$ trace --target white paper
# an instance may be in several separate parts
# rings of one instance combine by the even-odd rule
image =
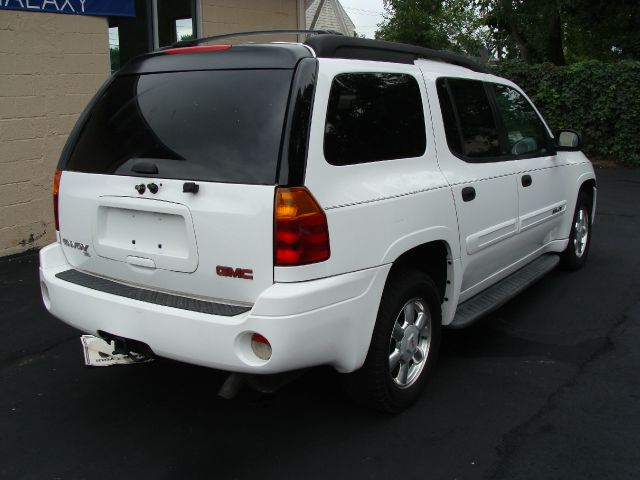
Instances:
[[[81,340],[84,354],[85,364],[89,366],[102,366],[123,365],[141,363],[146,363],[154,360],[152,357],[148,357],[132,352],[126,355],[120,354],[113,354],[114,346],[102,339],[91,335],[82,335]]]

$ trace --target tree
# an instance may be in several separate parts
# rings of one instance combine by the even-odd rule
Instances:
[[[520,59],[529,64],[548,62],[561,66],[568,61],[595,59],[607,61],[622,59],[640,59],[640,2],[635,0],[387,0],[385,20],[376,34],[377,38],[416,44],[434,48],[448,49],[478,56],[484,50],[497,59]]]
[[[578,60],[590,58],[606,61],[625,59],[640,60],[640,2],[636,0],[572,0],[566,2],[564,8],[566,15],[566,35],[567,57],[573,60]]]
[[[482,28],[482,20],[474,9],[470,8],[470,2],[465,0],[385,0],[385,18],[376,34],[376,38],[413,44],[435,49],[445,49],[476,56],[487,56],[488,30]]]
[[[544,62],[550,62],[556,65],[564,65],[566,60],[597,59],[607,61],[622,59],[640,59],[640,2],[635,0],[475,0],[483,15],[485,24],[489,27],[493,38],[497,41],[511,40],[517,47],[517,51],[507,51],[507,57],[518,57],[530,64]]]
[[[496,44],[502,47],[498,51],[498,57],[519,57],[527,63],[538,63],[546,61],[559,65],[565,65],[561,11],[561,0],[475,0],[475,4],[478,9]],[[518,49],[509,48],[510,45],[515,45]]]
[[[120,52],[119,47],[110,47],[110,59],[111,71],[112,73],[120,69]]]
[[[448,49],[452,48],[452,43],[441,23],[443,8],[442,2],[438,0],[385,0],[385,13],[384,20],[375,34],[375,38],[413,44],[435,49]]]

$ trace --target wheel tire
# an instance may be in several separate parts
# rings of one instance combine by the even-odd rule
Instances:
[[[591,200],[587,192],[581,191],[578,196],[576,207],[573,218],[571,230],[567,247],[561,255],[561,266],[567,270],[576,270],[582,268],[586,262],[591,241]]]
[[[344,376],[345,387],[350,396],[357,402],[384,412],[396,413],[405,409],[417,400],[429,377],[437,357],[441,335],[441,303],[437,288],[431,278],[424,273],[412,270],[403,270],[393,273],[384,290],[368,353],[364,365],[357,371]],[[420,329],[420,318],[424,319],[424,327]],[[397,365],[391,369],[392,356]]]

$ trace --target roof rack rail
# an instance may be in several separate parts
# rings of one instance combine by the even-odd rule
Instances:
[[[239,32],[209,36],[205,37],[179,41],[166,48],[170,48],[194,46],[211,41],[219,40],[227,38],[262,35],[298,34],[322,35],[343,36],[340,33],[332,30],[314,30],[292,29],[284,29],[282,30],[275,30],[253,31]]]
[[[470,69],[477,72],[486,73],[485,69],[475,61],[462,55],[446,51],[436,50],[406,44],[338,35],[322,35],[307,39],[305,43],[313,49],[318,57],[331,58],[340,58],[366,60],[413,64],[416,59],[424,59],[441,61]]]

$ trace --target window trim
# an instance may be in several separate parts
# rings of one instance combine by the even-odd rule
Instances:
[[[454,151],[448,143],[441,106],[438,101],[438,108],[440,111],[445,139],[450,153],[466,163],[474,164],[487,163],[496,163],[517,160],[524,160],[534,158],[542,158],[556,155],[557,151],[554,143],[546,124],[539,113],[528,98],[519,90],[505,83],[484,81],[476,78],[448,76],[444,76],[435,78],[436,89],[436,93],[440,102],[440,92],[437,85],[441,81],[445,82],[447,96],[451,105],[452,105],[459,138],[460,136],[461,146],[464,142],[460,120],[455,101],[449,86],[449,79],[473,81],[482,83],[487,96],[498,133],[501,151],[508,152],[508,147],[507,132],[503,121],[502,116],[499,112],[495,95],[494,85],[499,85],[513,89],[521,95],[531,107],[533,111],[543,126],[546,143],[547,152],[543,153],[531,153],[518,155],[514,155],[507,153],[499,156],[481,157],[470,157]]]
[[[153,51],[158,50],[160,47],[159,41],[158,16],[158,0],[150,0],[152,24],[151,29]],[[194,2],[193,19],[192,19],[194,26],[193,36],[197,38],[202,38],[202,7],[201,0],[189,0]]]
[[[380,71],[368,70],[356,71],[344,71],[336,73],[332,76],[330,81],[325,112],[323,120],[322,141],[322,154],[326,164],[337,168],[380,163],[415,159],[425,157],[429,147],[427,128],[427,118],[428,112],[425,112],[425,107],[426,93],[420,88],[422,77],[418,78],[415,73],[404,71],[392,71],[382,70]],[[328,159],[325,150],[326,140],[326,128],[331,98],[331,94],[334,84],[336,78],[342,75],[355,75],[353,74],[372,75],[382,74],[399,75],[405,75],[410,77],[415,81],[418,88],[418,93],[420,97],[420,103],[423,122],[422,123],[424,135],[424,149],[419,155],[408,157],[394,158],[379,160],[373,160],[362,162],[343,164],[334,164]]]

